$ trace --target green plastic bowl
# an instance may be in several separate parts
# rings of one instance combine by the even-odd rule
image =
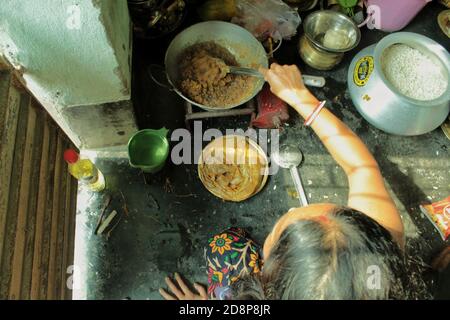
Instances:
[[[128,150],[129,162],[132,167],[141,169],[143,171],[149,173],[155,173],[161,170],[164,166],[169,154],[169,143],[167,139],[167,134],[169,130],[165,128],[158,129],[160,130],[145,129],[137,132],[131,137],[128,143]]]

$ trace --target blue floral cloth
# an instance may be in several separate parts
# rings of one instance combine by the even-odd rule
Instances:
[[[231,298],[230,291],[230,285],[243,276],[253,273],[260,273],[262,262],[260,252],[260,246],[253,241],[243,229],[237,228],[231,228],[209,238],[208,245],[205,250],[205,257],[207,265],[208,283],[208,295],[214,299],[226,300]]]

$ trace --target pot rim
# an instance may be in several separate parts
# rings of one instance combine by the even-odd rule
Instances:
[[[415,106],[429,108],[433,106],[444,104],[450,100],[450,55],[444,47],[435,41],[427,37],[420,34],[409,32],[396,32],[384,37],[376,45],[374,51],[375,68],[376,72],[386,87],[401,100],[407,103]],[[409,46],[414,45],[413,48],[419,47],[426,51],[431,55],[435,56],[439,60],[447,74],[447,87],[445,92],[437,98],[432,100],[420,100],[409,97],[401,93],[386,77],[382,69],[381,59],[384,50],[395,44],[404,44]],[[433,46],[432,50],[428,47]]]
[[[217,107],[207,106],[196,102],[184,95],[167,72],[167,66],[169,58],[169,55],[173,55],[172,48],[175,41],[183,37],[188,31],[192,31],[193,29],[208,30],[212,27],[222,28],[226,28],[230,30],[234,29],[246,34],[249,38],[253,38],[256,45],[256,41],[262,50],[261,52],[266,52],[262,44],[246,29],[236,24],[228,22],[214,20],[206,21],[194,24],[178,33],[171,41],[165,53],[164,62],[164,66],[166,70],[167,79],[175,92],[186,101],[207,111],[214,111],[227,110],[242,106],[254,98],[262,89],[266,81],[260,80],[255,86],[254,90],[238,104],[233,104],[223,107]],[[263,67],[268,68],[269,64],[267,55],[266,53],[263,65]]]
[[[343,54],[347,52],[352,50],[358,46],[361,40],[361,33],[360,29],[352,19],[343,13],[327,9],[329,10],[321,10],[315,11],[308,15],[305,19],[303,23],[303,28],[304,34],[309,41],[314,45],[320,49],[327,52],[334,53],[341,53]],[[306,31],[306,26],[311,19],[319,14],[323,14],[334,15],[338,16],[347,21],[353,24],[356,35],[355,43],[351,46],[343,49],[334,49],[328,48],[324,46],[320,43],[313,39]]]

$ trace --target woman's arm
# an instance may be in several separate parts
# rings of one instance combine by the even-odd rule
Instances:
[[[388,229],[400,245],[404,245],[402,220],[393,201],[385,187],[383,179],[376,161],[365,145],[356,134],[328,110],[324,108],[310,126],[320,139],[335,160],[343,169],[347,175],[349,183],[349,194],[348,205],[353,208],[366,214]],[[300,72],[296,66],[280,66],[272,63],[270,70],[261,70],[271,87],[271,91],[280,98],[292,106],[303,118],[307,118],[314,110],[320,102],[306,89],[303,83]]]

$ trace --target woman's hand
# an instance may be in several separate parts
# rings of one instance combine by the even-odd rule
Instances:
[[[162,288],[159,289],[160,294],[167,300],[207,300],[208,296],[206,291],[204,287],[194,282],[194,286],[197,292],[192,292],[184,282],[179,274],[175,272],[175,279],[178,285],[175,284],[169,276],[165,278],[166,283],[172,293],[170,294]]]
[[[275,63],[272,63],[269,69],[260,68],[259,71],[263,74],[265,79],[270,85],[271,91],[277,96],[292,106],[295,106],[311,97],[312,95],[304,85],[301,74],[297,66],[293,65],[287,66],[288,65],[281,66]]]

